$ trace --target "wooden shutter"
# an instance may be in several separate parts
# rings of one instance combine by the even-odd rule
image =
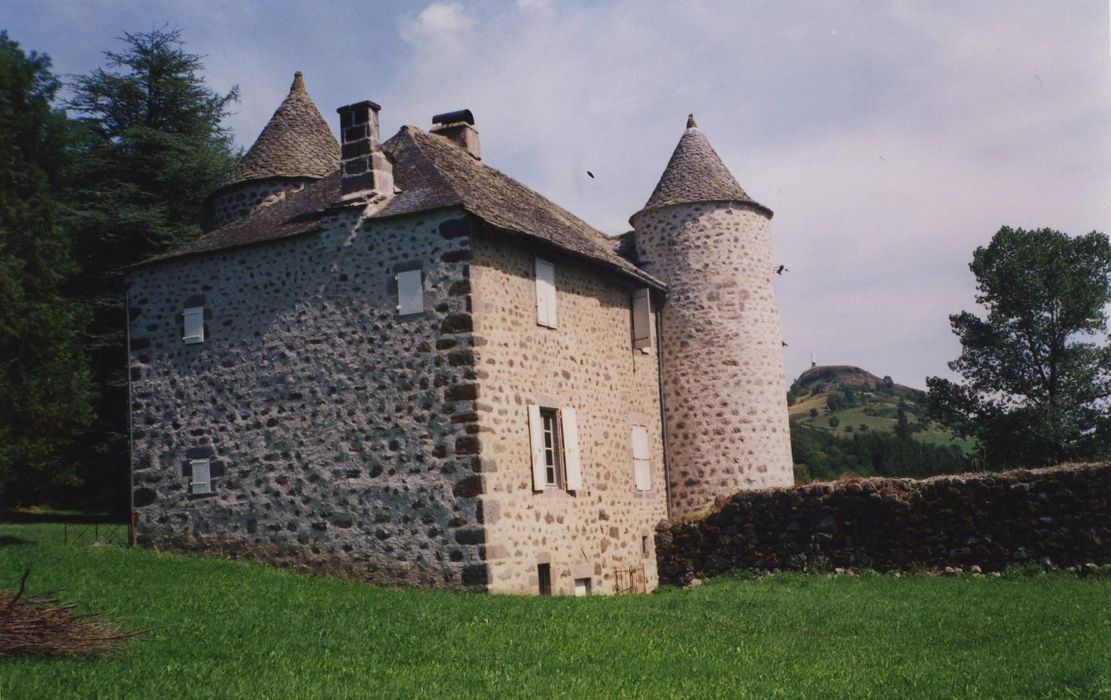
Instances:
[[[537,324],[553,328],[557,327],[556,294],[554,265],[550,262],[536,257],[535,261]]]
[[[644,426],[634,425],[631,432],[635,486],[637,490],[644,491],[651,490],[651,452],[648,429]]]
[[[191,461],[191,493],[195,495],[211,493],[210,463],[208,459]]]
[[[633,331],[633,347],[637,349],[646,349],[651,347],[651,311],[649,291],[646,287],[635,291],[632,297]]]
[[[563,439],[565,467],[566,489],[570,491],[575,491],[582,488],[582,480],[580,459],[579,440],[576,412],[572,409],[560,409]]]
[[[546,470],[544,445],[543,422],[539,406],[529,404],[528,409],[528,420],[532,459],[532,479],[534,491],[544,491],[546,486]]]
[[[183,342],[188,343],[200,343],[204,342],[204,307],[192,307],[184,310],[183,315]]]
[[[397,307],[399,315],[406,315],[418,313],[424,311],[423,298],[422,274],[420,270],[400,271],[396,276],[398,291],[398,302]]]

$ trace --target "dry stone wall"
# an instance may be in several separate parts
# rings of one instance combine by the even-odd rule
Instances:
[[[925,480],[877,478],[735,494],[702,520],[661,525],[656,533],[661,582],[682,585],[690,580],[735,571],[870,569],[881,571],[972,570],[993,571],[1029,563],[1063,567],[1111,563],[1111,464],[1092,464],[1002,473],[937,477]]]
[[[668,283],[668,301],[663,312],[664,379],[671,467],[672,511],[678,515],[698,512],[720,498],[742,490],[791,485],[793,478],[780,327],[772,280],[771,241],[767,216],[750,208],[726,203],[699,203],[652,209],[637,215],[634,222],[637,254],[645,270]]]
[[[553,594],[572,594],[575,579],[589,578],[592,594],[656,588],[654,527],[667,513],[655,338],[648,354],[632,347],[631,296],[635,286],[618,276],[562,254],[530,246],[522,240],[489,232],[475,238],[472,274],[476,344],[476,370],[479,378],[478,423],[480,430],[482,507],[491,592],[534,594],[539,591],[538,564],[550,566]],[[538,493],[533,489],[528,411],[530,402],[576,410],[582,470],[582,488],[573,493],[554,487]],[[537,254],[555,265],[558,327],[538,326],[533,263]],[[650,434],[652,490],[636,491],[630,441],[631,425],[644,423]]]
[[[268,245],[164,263],[134,271],[129,280],[134,482],[139,542],[149,546],[239,556],[394,585],[407,583],[454,588],[486,585],[483,538],[473,478],[478,459],[472,321],[470,313],[470,227],[460,210],[449,211],[360,224],[352,211],[326,216],[321,232]],[[415,316],[397,317],[396,272],[421,268],[426,311]],[[182,343],[182,310],[197,305],[205,307],[205,342]],[[210,459],[214,494],[194,496],[189,493],[190,461]]]

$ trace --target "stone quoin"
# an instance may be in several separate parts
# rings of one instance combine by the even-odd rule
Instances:
[[[654,528],[669,516],[695,513],[740,490],[790,485],[792,472],[778,317],[772,284],[770,211],[747,196],[691,119],[654,192],[625,235],[611,238],[482,161],[478,130],[468,109],[437,115],[430,131],[408,126],[382,141],[376,103],[361,101],[338,109],[341,142],[335,140],[297,73],[289,94],[240,163],[209,199],[208,233],[190,244],[128,270],[133,502],[138,542],[150,546],[247,558],[375,582],[509,593],[588,595],[652,590],[658,585]]]

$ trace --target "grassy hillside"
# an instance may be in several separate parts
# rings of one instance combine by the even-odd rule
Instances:
[[[897,428],[900,403],[904,406],[910,437],[919,443],[943,446],[957,445],[967,455],[975,451],[974,443],[951,434],[930,421],[926,415],[926,392],[895,383],[890,377],[878,377],[858,367],[846,366],[818,366],[805,371],[793,384],[789,393],[789,420],[810,429],[823,431],[841,437],[849,437],[856,433],[872,431],[891,432]]]
[[[969,578],[777,576],[761,580],[717,580],[690,591],[669,589],[653,595],[606,598],[522,598],[381,589],[355,583],[296,575],[253,564],[191,558],[144,550],[62,545],[59,525],[0,525],[0,585],[12,587],[25,567],[31,567],[30,594],[51,593],[88,609],[125,617],[128,626],[152,630],[118,657],[100,660],[18,658],[0,661],[0,698],[170,697],[364,698],[369,697],[1111,697],[1111,580],[1054,575]]]

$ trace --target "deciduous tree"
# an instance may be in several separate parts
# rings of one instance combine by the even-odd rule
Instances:
[[[959,357],[948,365],[963,378],[959,383],[936,377],[928,378],[930,414],[940,422],[966,436],[976,437],[986,449],[988,465],[995,468],[1052,464],[1068,460],[1102,458],[1111,455],[1111,424],[1108,413],[1111,392],[1111,347],[1107,339],[1107,307],[1111,300],[1111,244],[1105,234],[1094,232],[1074,238],[1050,229],[1026,230],[1003,227],[986,247],[976,248],[970,267],[977,281],[976,301],[986,309],[982,317],[966,311],[949,318],[963,348]]]

